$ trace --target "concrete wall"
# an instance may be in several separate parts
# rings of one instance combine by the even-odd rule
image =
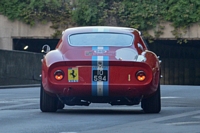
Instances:
[[[13,22],[7,19],[5,16],[1,15],[0,16],[0,49],[12,50],[13,48],[13,44],[12,39],[15,38],[51,38],[51,36],[54,32],[54,30],[50,28],[51,23],[45,24],[43,24],[37,23],[35,26],[31,27],[19,21],[15,21]],[[183,33],[183,37],[189,39],[193,40],[194,39],[199,40],[200,38],[200,28],[199,24],[193,24],[193,26],[189,27],[188,28],[186,33]],[[162,39],[175,39],[171,32],[171,31],[175,30],[174,29],[169,22],[162,23],[163,26],[165,26],[164,33],[164,34],[159,37]],[[149,30],[150,34],[154,36],[154,30]]]
[[[0,86],[11,85],[21,85],[36,84],[40,84],[40,79],[39,75],[41,74],[41,60],[43,57],[43,55],[41,54],[25,52],[16,51],[0,50]]]
[[[190,40],[200,40],[200,25],[197,23],[193,24],[192,26],[188,26],[186,30],[186,32],[182,32],[182,37],[187,39]],[[174,34],[173,36],[172,31],[174,30],[174,26],[173,28],[172,23],[168,22],[163,22],[161,25],[165,27],[164,29],[164,33],[160,36],[160,39],[175,39]],[[153,37],[154,35],[154,30],[150,30],[149,32]]]
[[[12,39],[15,38],[50,38],[51,36],[54,32],[54,30],[50,28],[51,23],[43,24],[38,23],[34,26],[32,27],[19,21],[13,21],[13,22],[7,19],[8,18],[0,14],[0,49],[12,50],[13,48],[13,44]]]

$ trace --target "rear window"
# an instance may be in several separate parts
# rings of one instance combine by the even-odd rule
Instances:
[[[132,45],[133,39],[134,41],[134,36],[128,34],[118,33],[104,33],[100,32],[102,33],[83,33],[73,34],[69,36],[69,44],[73,46],[128,46]]]

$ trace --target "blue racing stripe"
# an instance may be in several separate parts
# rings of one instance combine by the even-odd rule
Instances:
[[[109,94],[109,56],[92,56],[92,74],[91,78],[92,82],[92,96],[108,96]],[[99,62],[102,62],[103,63],[103,67],[100,68],[103,70],[107,70],[107,81],[93,81],[94,75],[93,71],[99,69],[98,66]],[[97,49],[109,50],[109,47],[92,47],[92,50],[99,50]]]

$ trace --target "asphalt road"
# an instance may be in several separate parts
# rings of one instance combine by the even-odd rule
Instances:
[[[144,114],[141,109],[139,105],[135,106],[111,106],[108,104],[92,104],[89,106],[65,106],[64,110],[60,110],[55,113],[42,113],[39,109],[39,87],[29,88],[20,88],[0,89],[0,133],[104,133],[152,133],[200,133],[200,86],[161,86],[162,104],[162,111],[158,114]]]

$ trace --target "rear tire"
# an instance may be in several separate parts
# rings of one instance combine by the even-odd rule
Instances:
[[[159,113],[161,110],[161,101],[160,88],[160,84],[159,84],[156,92],[150,97],[142,99],[141,105],[143,109],[144,112],[147,113]]]
[[[51,96],[45,92],[42,84],[41,83],[40,94],[40,110],[43,112],[55,112],[57,111],[58,101],[57,97],[55,97]]]

